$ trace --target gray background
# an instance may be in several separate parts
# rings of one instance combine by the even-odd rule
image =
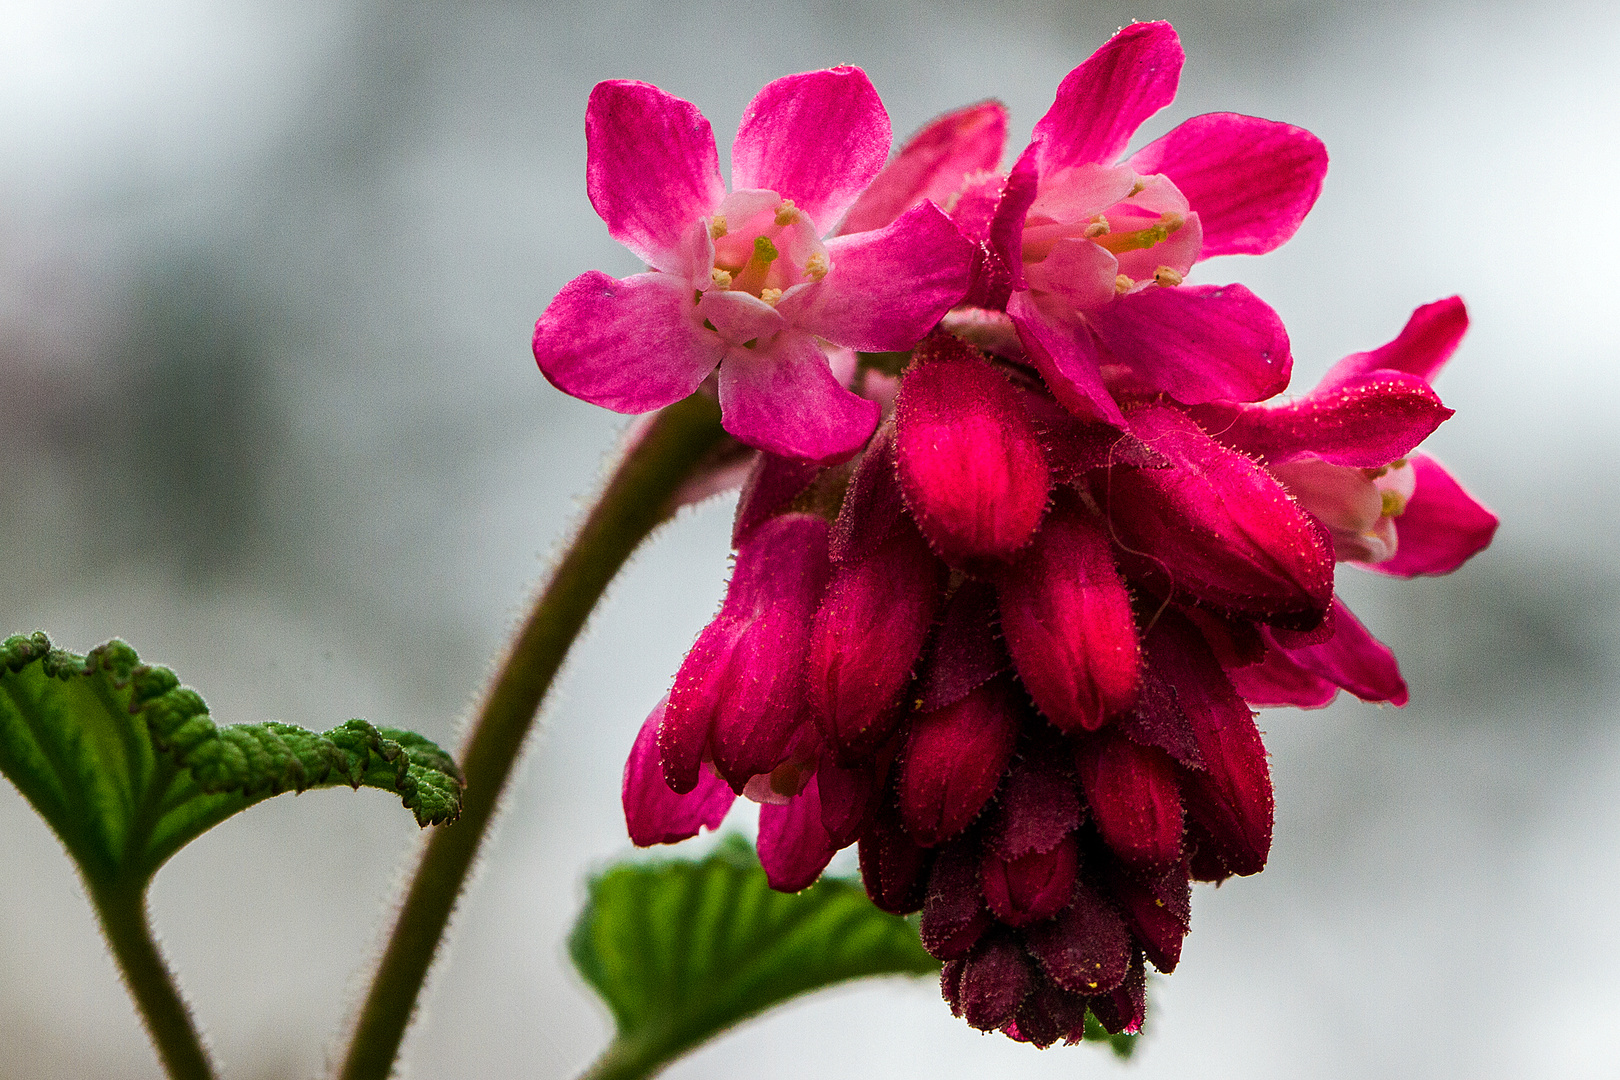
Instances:
[[[278,718],[320,727],[357,714],[453,742],[501,641],[596,479],[624,421],[559,395],[536,373],[526,345],[533,320],[564,281],[587,268],[631,272],[583,196],[582,109],[595,80],[640,77],[700,104],[726,147],[746,100],[769,78],[843,61],[866,67],[903,137],[942,110],[993,95],[1009,104],[1018,147],[1064,74],[1127,20],[1170,16],[1190,54],[1179,99],[1141,139],[1199,112],[1226,108],[1292,121],[1323,136],[1334,158],[1324,195],[1297,238],[1275,255],[1204,264],[1199,281],[1245,280],[1287,320],[1303,387],[1340,355],[1387,341],[1416,304],[1461,291],[1475,324],[1439,390],[1460,413],[1430,444],[1505,520],[1495,546],[1454,578],[1403,584],[1342,573],[1353,607],[1402,654],[1414,701],[1404,712],[1359,705],[1264,715],[1278,792],[1277,842],[1266,874],[1199,892],[1182,970],[1155,985],[1150,1039],[1129,1068],[1087,1047],[1040,1053],[954,1022],[927,983],[866,984],[795,1004],[691,1056],[670,1076],[1620,1077],[1619,754],[1615,456],[1620,447],[1614,289],[1620,16],[1612,2],[1043,4],[451,5],[6,0],[0,18],[0,633],[42,627],[79,650],[120,634],[203,690],[222,722]],[[730,504],[721,499],[666,528],[615,587],[555,694],[408,1048],[408,1077],[569,1077],[606,1042],[607,1021],[562,959],[584,872],[627,849],[616,799],[622,754],[723,589]],[[357,991],[418,830],[383,793],[330,791],[272,801],[193,844],[157,880],[153,906],[166,943],[229,1077],[301,1077],[320,1072]],[[0,785],[0,1077],[156,1076],[158,1071],[59,845],[9,786]]]

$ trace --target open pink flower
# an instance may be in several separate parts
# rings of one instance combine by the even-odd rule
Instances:
[[[1184,55],[1174,30],[1163,22],[1127,26],[1066,78],[1007,180],[987,230],[1011,292],[1004,303],[1025,349],[1058,399],[1081,414],[1122,422],[1113,392],[1166,393],[1184,403],[1263,400],[1286,387],[1292,362],[1287,334],[1272,309],[1241,285],[1183,285],[1194,263],[1209,256],[1268,252],[1292,236],[1320,192],[1328,158],[1319,140],[1298,127],[1226,112],[1194,117],[1124,161],[1117,160],[1139,125],[1173,99]]]
[[[852,454],[874,430],[879,409],[838,384],[820,342],[873,352],[910,348],[964,295],[974,248],[932,203],[919,204],[880,229],[823,240],[882,167],[890,146],[889,118],[864,72],[842,67],[776,79],[749,104],[733,146],[733,191],[726,193],[712,130],[696,107],[643,82],[609,81],[595,87],[587,111],[587,191],[612,236],[649,264],[648,272],[617,280],[593,270],[567,284],[535,324],[534,357],[547,378],[565,392],[616,411],[636,413],[661,408],[695,391],[718,367],[718,391],[725,429],[749,445],[796,458],[828,462]]]

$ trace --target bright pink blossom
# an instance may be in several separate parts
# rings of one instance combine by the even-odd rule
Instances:
[[[733,147],[731,193],[722,182],[712,130],[696,107],[643,82],[609,81],[595,87],[587,111],[587,191],[612,235],[648,264],[649,271],[618,280],[593,270],[567,284],[536,323],[532,348],[545,377],[567,393],[617,411],[637,413],[660,408],[694,392],[716,370],[724,426],[742,442],[789,457],[825,462],[846,457],[866,441],[878,419],[878,407],[843,388],[831,372],[822,343],[874,351],[909,349],[966,290],[973,248],[932,203],[919,203],[879,229],[825,239],[882,167],[890,145],[889,117],[860,69],[841,67],[787,77],[768,84],[748,106]]]

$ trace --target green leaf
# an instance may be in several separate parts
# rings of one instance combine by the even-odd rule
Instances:
[[[461,779],[452,759],[430,742],[410,732],[376,728],[362,720],[350,720],[321,735],[281,722],[216,727],[201,697],[165,668],[142,664],[132,647],[116,639],[82,656],[53,648],[45,633],[0,642],[0,768],[55,830],[93,886],[145,881],[184,844],[238,811],[279,793],[343,784],[393,790],[422,825],[450,822],[460,813]]]
[[[617,1041],[592,1075],[599,1077],[644,1076],[728,1027],[799,994],[861,977],[890,974],[933,975],[941,965],[922,948],[916,931],[906,920],[875,909],[857,883],[827,877],[797,895],[771,891],[747,841],[732,835],[706,860],[619,864],[590,882],[588,902],[570,937],[570,951],[577,968],[608,1004],[617,1024]]]

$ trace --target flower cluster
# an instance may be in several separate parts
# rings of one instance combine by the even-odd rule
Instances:
[[[618,409],[651,409],[695,390],[715,373],[727,430],[760,451],[739,501],[729,591],[637,739],[624,773],[625,817],[637,844],[671,843],[717,826],[739,794],[761,803],[758,853],[773,886],[792,891],[812,883],[838,849],[857,842],[868,894],[886,911],[920,912],[924,944],[943,961],[944,997],[970,1025],[1041,1045],[1080,1039],[1088,1011],[1114,1032],[1142,1022],[1146,963],[1171,972],[1190,924],[1190,884],[1261,871],[1271,843],[1273,789],[1253,706],[1324,706],[1342,687],[1365,701],[1406,702],[1395,659],[1334,596],[1335,563],[1345,560],[1395,577],[1449,572],[1488,543],[1497,522],[1417,446],[1450,415],[1430,384],[1467,327],[1460,300],[1426,305],[1387,346],[1346,358],[1308,395],[1277,405],[1293,361],[1276,313],[1242,286],[1186,283],[1200,258],[1269,251],[1291,236],[1315,200],[1327,162],[1319,141],[1297,127],[1227,113],[1197,117],[1119,162],[1137,126],[1174,97],[1182,51],[1165,23],[1129,26],[1069,76],[1011,171],[998,172],[1006,124],[1000,105],[983,103],[936,120],[884,167],[889,126],[861,73],[843,68],[774,82],[749,108],[734,153],[734,192],[723,193],[707,126],[691,107],[639,84],[604,84],[591,99],[591,195],[611,230],[653,268],[621,282],[589,273],[566,288],[536,327],[536,358],[557,386]],[[910,353],[887,373],[873,356],[855,364],[848,349]]]

